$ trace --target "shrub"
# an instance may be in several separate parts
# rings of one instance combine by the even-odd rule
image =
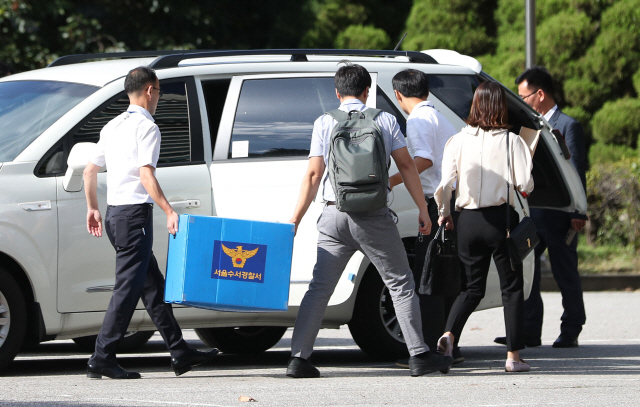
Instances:
[[[481,55],[493,50],[495,43],[493,36],[493,11],[495,2],[491,0],[450,0],[445,2],[438,0],[415,0],[406,24],[406,29],[411,35],[405,41],[402,48],[406,50],[421,50],[437,48],[451,49],[467,55]]]
[[[636,91],[636,96],[640,96],[640,69],[633,75],[632,79],[635,91]]]
[[[591,40],[595,32],[594,25],[591,20],[586,14],[577,12],[572,10],[566,10],[558,13],[546,19],[543,23],[539,24],[537,32],[537,51],[539,55],[538,62],[547,67],[555,80],[562,80],[566,75],[568,66],[576,59],[584,53],[586,46]]]
[[[342,49],[373,49],[375,50],[388,49],[390,44],[390,39],[386,32],[371,25],[366,26],[360,25],[351,25],[338,35],[335,41],[335,48]]]
[[[640,134],[640,99],[632,98],[624,98],[611,102],[607,102],[594,116],[592,122],[593,138],[604,143],[622,145],[635,148]]]
[[[638,156],[638,151],[629,147],[599,143],[594,143],[589,150],[589,162],[592,167],[601,164],[606,164],[626,159],[634,158]]]
[[[517,94],[517,85],[514,83],[517,76],[524,71],[525,63],[525,56],[523,52],[518,53],[514,53],[503,56],[486,55],[478,58],[483,67],[483,70],[495,79],[509,88]]]
[[[640,158],[631,158],[612,163],[602,163],[594,165],[587,174],[587,189],[588,211],[590,219],[587,230],[587,239],[590,244],[600,244],[629,246],[638,253],[640,246],[640,205],[636,202],[640,192]]]
[[[578,106],[569,106],[562,108],[563,112],[568,115],[579,121],[585,130],[591,119],[592,115],[590,114],[582,108]]]
[[[611,97],[629,95],[629,86],[631,78],[640,67],[640,33],[637,26],[640,21],[640,0],[619,0],[602,13],[601,30],[593,44],[575,65],[576,74],[584,81],[597,83],[599,88],[599,99],[603,101]],[[580,87],[575,87],[571,103],[577,105],[582,97],[590,99],[594,99],[591,89],[587,89],[583,96],[580,92]],[[588,106],[587,110],[595,110],[593,105],[582,104],[582,106]]]
[[[564,83],[563,89],[564,89],[565,100],[574,106],[578,106],[590,111],[597,110],[604,100],[602,87],[591,80],[584,77],[573,77],[567,79]]]

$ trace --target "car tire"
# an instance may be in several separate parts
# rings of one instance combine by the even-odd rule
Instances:
[[[348,325],[351,335],[358,346],[373,359],[381,361],[392,361],[408,357],[409,353],[396,317],[395,310],[388,290],[374,266],[370,266],[365,273],[358,290],[352,318]]]
[[[141,331],[139,332],[127,332],[117,345],[116,352],[121,353],[129,353],[137,351],[148,342],[149,339],[153,336],[155,331]],[[97,334],[88,336],[73,338],[73,340],[80,349],[88,353],[93,353],[95,350],[95,346],[97,338]]]
[[[236,354],[253,354],[263,352],[271,348],[278,343],[286,331],[288,327],[258,326],[249,326],[245,327],[205,328],[195,329],[196,334],[206,345],[212,348],[216,348],[225,353]]]
[[[14,278],[4,269],[0,268],[0,371],[4,370],[13,360],[22,347],[25,338],[27,326],[27,312],[25,299],[20,287]]]

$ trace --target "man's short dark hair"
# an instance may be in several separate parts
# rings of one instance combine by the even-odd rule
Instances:
[[[134,94],[141,91],[145,89],[149,84],[154,85],[158,79],[156,74],[154,70],[145,66],[141,66],[130,70],[125,79],[124,87],[127,94]]]
[[[1,62],[0,63],[0,77],[4,77],[12,74],[15,73],[11,66],[5,63]]]
[[[364,92],[366,88],[371,86],[372,81],[369,73],[365,68],[360,65],[351,63],[347,61],[344,66],[338,69],[335,75],[335,86],[337,90],[342,97],[349,96],[359,96]]]
[[[393,77],[392,82],[393,89],[397,91],[405,97],[413,97],[423,99],[427,98],[429,94],[429,82],[428,77],[424,72],[413,69],[406,69],[399,72]]]
[[[547,69],[542,66],[534,66],[527,69],[516,79],[515,83],[518,85],[524,81],[526,81],[530,89],[534,90],[541,89],[548,95],[553,97],[554,91],[553,79]]]

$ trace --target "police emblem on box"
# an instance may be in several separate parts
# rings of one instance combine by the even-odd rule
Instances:
[[[220,279],[264,283],[267,249],[266,245],[214,240],[213,260],[211,278]]]

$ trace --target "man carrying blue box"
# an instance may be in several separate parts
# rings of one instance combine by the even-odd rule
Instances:
[[[335,75],[336,95],[341,103],[340,108],[317,118],[313,129],[308,168],[303,178],[300,195],[291,221],[297,227],[317,193],[325,168],[329,168],[328,175],[323,182],[323,199],[327,202],[317,224],[319,235],[317,249],[317,262],[313,271],[313,278],[301,303],[292,338],[292,354],[286,373],[288,377],[303,378],[320,377],[320,372],[309,361],[327,304],[346,265],[356,251],[362,251],[375,266],[390,292],[398,320],[410,354],[410,371],[412,376],[419,376],[436,371],[448,372],[453,359],[430,351],[423,338],[419,305],[412,274],[398,230],[387,206],[388,172],[390,156],[394,159],[408,190],[419,209],[420,232],[429,235],[431,224],[419,177],[395,117],[385,112],[367,108],[365,104],[372,81],[369,73],[360,65],[346,63]]]
[[[97,237],[102,237],[102,220],[97,201],[97,174],[104,165],[108,166],[107,183],[107,207],[105,228],[110,241],[116,251],[116,278],[114,290],[96,344],[95,352],[88,361],[87,377],[98,380],[104,376],[114,379],[136,379],[141,377],[139,373],[126,371],[116,361],[116,348],[119,341],[125,334],[137,304],[141,298],[150,316],[164,340],[172,357],[171,366],[177,376],[187,372],[194,366],[210,361],[219,351],[200,352],[189,347],[173,314],[171,305],[164,302],[164,280],[152,251],[153,237],[153,202],[157,203],[167,215],[167,226],[170,234],[175,234],[178,229],[178,216],[167,200],[155,176],[160,147],[160,132],[152,117],[162,94],[157,76],[154,71],[146,67],[139,67],[130,71],[125,79],[125,88],[131,103],[126,111],[109,122],[101,132],[96,155],[91,158],[84,171],[85,193],[88,205],[87,220],[88,232]]]

